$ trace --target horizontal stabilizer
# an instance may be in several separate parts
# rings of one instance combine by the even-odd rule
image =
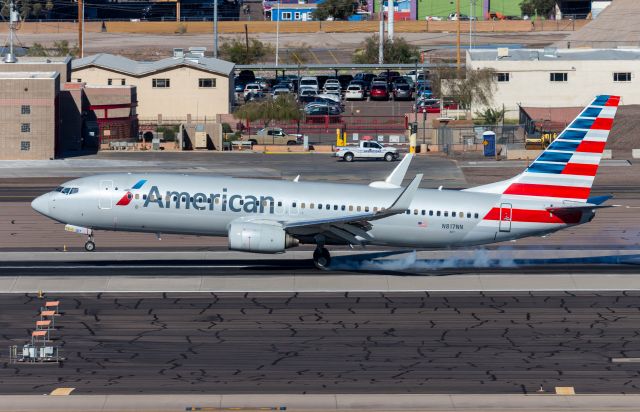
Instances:
[[[586,204],[581,205],[570,206],[556,207],[549,207],[545,209],[553,214],[558,214],[574,212],[581,211],[590,211],[598,209],[608,208],[612,207],[616,207],[619,205],[606,205]]]
[[[407,172],[410,164],[414,154],[407,153],[400,162],[389,175],[384,181],[375,181],[370,184],[371,187],[387,189],[396,188],[400,188]]]
[[[608,200],[613,198],[613,195],[602,195],[604,196],[599,196],[591,197],[587,199],[587,203],[592,204],[599,205],[603,203]]]

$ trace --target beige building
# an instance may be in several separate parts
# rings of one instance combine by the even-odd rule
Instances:
[[[152,62],[136,61],[120,56],[101,54],[74,60],[72,64],[72,81],[81,82],[93,85],[108,85],[115,86],[132,85],[137,87],[137,113],[140,121],[184,122],[189,118],[200,121],[215,121],[216,115],[230,113],[234,95],[233,84],[233,74],[234,64],[222,60],[195,55],[176,53],[174,57]]]
[[[469,70],[488,68],[495,70],[495,90],[491,107],[505,107],[507,118],[518,118],[519,106],[528,107],[582,107],[590,103],[597,94],[621,95],[623,104],[640,104],[640,78],[636,78],[640,71],[640,49],[542,49],[474,49],[467,52],[467,66]],[[473,107],[474,112],[483,108]]]
[[[60,149],[58,116],[59,110],[60,74],[56,71],[42,72],[16,72],[0,71],[0,128],[0,160],[21,160],[50,159],[55,158]],[[0,68],[4,68],[8,64],[1,64]]]

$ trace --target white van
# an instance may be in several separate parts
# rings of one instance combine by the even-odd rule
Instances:
[[[299,90],[306,89],[314,90],[317,92],[315,93],[319,92],[319,85],[317,77],[313,76],[302,76],[299,82]]]

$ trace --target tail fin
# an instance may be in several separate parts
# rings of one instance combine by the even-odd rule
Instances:
[[[613,122],[620,100],[619,96],[600,95],[596,97],[539,157],[522,173],[511,179],[497,183],[466,189],[468,191],[494,193],[500,193],[511,196],[570,200],[583,202],[587,201]]]

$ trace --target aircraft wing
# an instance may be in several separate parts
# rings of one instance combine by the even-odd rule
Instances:
[[[385,218],[394,215],[405,213],[409,207],[417,190],[423,175],[419,173],[412,181],[400,194],[389,207],[375,212],[348,215],[344,216],[320,219],[304,220],[300,219],[280,221],[284,229],[292,235],[306,235],[323,234],[332,235],[349,243],[361,245],[364,240],[372,240],[371,236],[366,232],[372,228],[369,222]]]

